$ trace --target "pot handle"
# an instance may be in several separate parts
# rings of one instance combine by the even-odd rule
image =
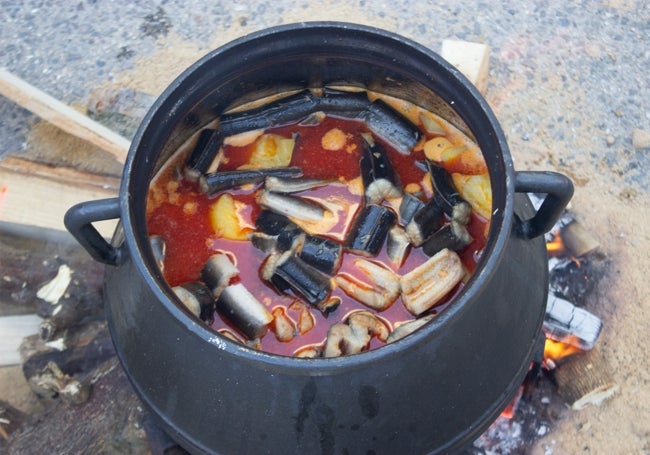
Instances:
[[[541,171],[523,171],[515,173],[515,192],[526,193],[547,193],[537,212],[531,219],[523,221],[517,227],[518,233],[527,239],[532,239],[549,231],[557,221],[573,195],[574,189],[572,181],[564,175],[555,172]]]
[[[92,224],[93,222],[119,218],[120,214],[120,207],[119,198],[112,198],[99,200],[83,202],[72,206],[66,213],[64,217],[64,224],[67,229],[95,260],[108,265],[118,265],[121,261],[122,254],[120,249],[113,246],[108,242],[104,238]]]

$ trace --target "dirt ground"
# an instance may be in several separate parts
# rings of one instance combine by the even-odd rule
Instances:
[[[232,6],[229,24],[213,22],[218,33],[204,29],[207,21],[214,21],[215,13],[193,14],[199,37],[182,27],[173,12],[175,3],[162,6],[165,15],[148,20],[140,18],[143,27],[138,39],[147,41],[147,48],[129,56],[129,65],[116,64],[109,75],[94,76],[81,91],[87,99],[93,90],[126,87],[155,97],[183,70],[210,49],[262,26],[312,19],[351,20],[398,32],[437,50],[443,37],[485,42],[492,47],[489,82],[486,97],[503,126],[518,170],[555,170],[571,176],[577,188],[570,208],[580,222],[598,239],[611,262],[609,272],[598,286],[598,297],[586,307],[605,322],[597,346],[612,367],[619,392],[600,406],[577,411],[565,409],[550,431],[526,452],[533,454],[650,454],[650,365],[647,354],[646,332],[650,321],[650,277],[648,211],[650,180],[645,171],[650,163],[650,148],[634,147],[631,139],[634,128],[650,132],[650,84],[647,71],[650,65],[650,8],[644,1],[621,1],[586,2],[579,8],[560,2],[533,1],[517,9],[508,2],[493,4],[449,2],[443,7],[423,2],[394,9],[380,2],[371,11],[363,1],[348,5],[342,2],[278,3],[271,18],[281,14],[274,22],[260,16],[259,10],[267,2],[253,2],[247,6]],[[25,410],[38,406],[16,368],[0,368],[0,397]],[[1,63],[18,72],[28,62],[15,58]],[[104,161],[96,166],[114,173],[114,163]],[[129,49],[139,49],[137,40],[123,45]],[[10,35],[1,36],[5,48]],[[0,101],[0,110],[12,110]],[[22,114],[11,114],[20,122]],[[475,11],[486,11],[475,18]],[[74,97],[68,89],[63,95]]]

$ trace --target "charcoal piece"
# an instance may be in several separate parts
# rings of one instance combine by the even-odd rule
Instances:
[[[578,306],[584,306],[588,298],[594,291],[597,284],[606,273],[608,261],[599,259],[598,256],[582,257],[578,260],[572,258],[560,259],[554,267],[550,270],[549,281],[551,290],[556,294],[572,302]]]

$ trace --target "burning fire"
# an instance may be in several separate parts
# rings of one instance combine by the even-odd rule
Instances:
[[[553,239],[550,241],[546,242],[547,252],[550,257],[557,257],[563,255],[565,251],[564,243],[559,232],[554,232]]]
[[[565,341],[559,341],[553,340],[547,337],[545,341],[544,354],[544,360],[552,360],[553,362],[557,362],[570,355],[583,352],[581,349],[575,346],[580,340],[570,338],[578,338],[570,334]]]

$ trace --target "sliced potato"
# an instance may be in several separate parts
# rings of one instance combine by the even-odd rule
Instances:
[[[285,167],[289,166],[296,141],[292,138],[286,138],[282,136],[274,134],[263,134],[257,141],[248,163],[240,168],[268,168]]]
[[[247,240],[249,234],[254,230],[243,218],[240,213],[246,206],[243,202],[235,200],[231,195],[226,193],[220,196],[211,206],[209,212],[209,217],[212,228],[217,236],[227,239],[234,240]]]
[[[458,173],[468,175],[486,174],[488,170],[483,156],[479,148],[474,146],[469,148],[463,146],[446,149],[442,152],[441,157],[443,167],[450,173]]]
[[[252,143],[264,134],[264,129],[259,129],[241,133],[225,138],[224,144],[233,146],[238,147],[243,147]]]
[[[458,146],[454,147],[449,147],[443,150],[440,155],[440,160],[443,164],[443,167],[447,168],[446,165],[448,162],[452,162],[457,159],[467,150],[467,146]]]
[[[422,125],[429,134],[446,135],[446,131],[437,120],[433,114],[429,112],[425,111],[421,111],[419,117]]]
[[[492,195],[490,179],[488,174],[468,175],[453,173],[452,176],[454,184],[463,198],[471,205],[473,210],[482,217],[486,219],[490,219],[492,208]]]
[[[429,140],[424,144],[424,151],[425,155],[428,159],[433,161],[440,162],[442,153],[447,149],[454,147],[454,145],[447,139],[443,137],[436,137]]]

